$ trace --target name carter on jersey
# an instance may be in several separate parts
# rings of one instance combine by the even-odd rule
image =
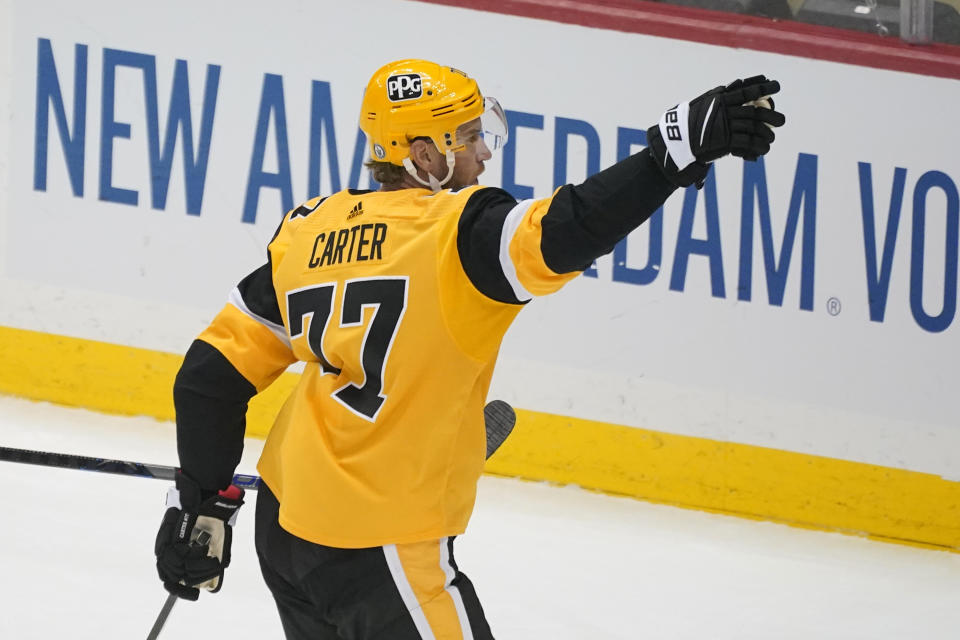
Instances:
[[[366,223],[348,228],[336,229],[319,233],[316,237],[308,264],[309,268],[316,268],[358,261],[382,259],[382,253],[381,249],[387,235],[387,223]]]

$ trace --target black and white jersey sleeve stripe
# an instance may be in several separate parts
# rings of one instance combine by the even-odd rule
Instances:
[[[517,202],[505,191],[495,188],[479,189],[470,196],[463,209],[459,223],[457,245],[463,267],[474,286],[488,297],[505,303],[522,304],[537,296],[551,293],[585,269],[598,257],[610,252],[619,241],[653,214],[676,188],[664,175],[646,149],[577,184],[559,187],[551,197]]]

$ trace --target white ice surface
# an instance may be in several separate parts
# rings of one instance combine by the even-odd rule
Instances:
[[[881,543],[854,537],[801,530],[528,482],[483,477],[470,530],[457,541],[456,561],[475,583],[497,640],[690,639],[774,639],[953,640],[960,637],[960,555]],[[167,484],[160,481],[0,462],[0,639],[63,639],[145,638],[166,596],[154,572],[152,547]],[[176,464],[173,425],[146,418],[122,418],[0,396],[0,446],[58,451],[163,464]],[[283,637],[270,595],[262,583],[253,546],[253,510],[249,504],[239,516],[232,561],[222,593],[202,595],[199,603],[178,602],[161,636],[260,640]],[[239,472],[253,472],[260,441],[249,440]]]

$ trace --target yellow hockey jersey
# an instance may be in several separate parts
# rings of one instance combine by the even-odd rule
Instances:
[[[582,206],[590,200],[590,184],[562,188],[549,198],[518,202],[501,189],[477,187],[434,193],[421,189],[369,192],[345,190],[324,199],[316,198],[287,213],[268,249],[268,262],[240,283],[221,312],[190,349],[175,386],[178,418],[178,440],[183,470],[209,489],[223,485],[238,461],[246,399],[270,384],[287,366],[298,360],[306,363],[301,380],[278,414],[257,467],[280,502],[280,525],[300,538],[328,546],[355,548],[412,542],[462,534],[472,511],[486,446],[482,411],[502,338],[522,305],[533,297],[557,290],[656,209],[673,187],[658,182],[643,193],[648,202],[633,193],[611,213]],[[583,224],[592,210],[594,225]]]

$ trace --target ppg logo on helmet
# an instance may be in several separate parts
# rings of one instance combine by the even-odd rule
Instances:
[[[400,74],[391,76],[387,80],[387,91],[388,99],[393,102],[415,99],[422,97],[422,79],[420,74]]]

